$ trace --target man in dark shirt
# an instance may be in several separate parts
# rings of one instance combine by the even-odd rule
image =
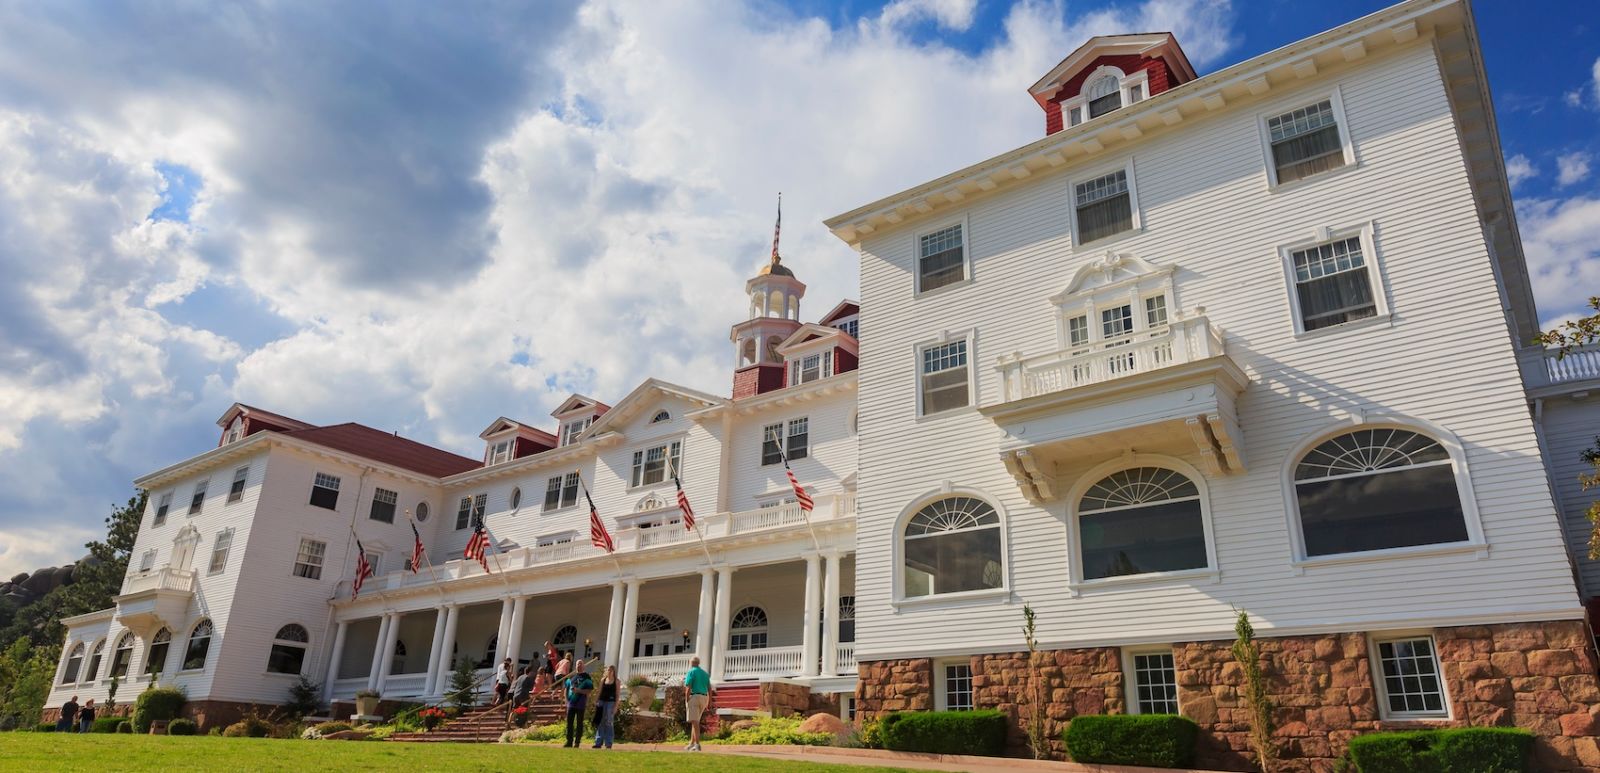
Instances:
[[[530,665],[521,669],[512,685],[511,692],[511,699],[507,706],[507,724],[511,721],[516,708],[526,705],[532,691],[534,666]]]
[[[68,732],[75,729],[77,716],[79,708],[78,700],[78,696],[74,695],[62,706],[56,727],[56,732]]]
[[[566,739],[565,746],[575,748],[581,744],[584,732],[584,714],[587,707],[587,699],[594,686],[592,677],[586,673],[586,663],[582,660],[577,660],[568,678],[567,691]]]

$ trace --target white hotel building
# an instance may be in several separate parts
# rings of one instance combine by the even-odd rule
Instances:
[[[1600,684],[1585,604],[1600,594],[1600,565],[1587,560],[1578,456],[1600,423],[1600,352],[1556,360],[1527,343],[1539,329],[1471,11],[1465,0],[1412,0],[1214,73],[1196,74],[1171,34],[1110,35],[1089,40],[1028,90],[1046,114],[1044,138],[828,220],[829,229],[861,252],[861,307],[846,301],[813,326],[798,321],[803,284],[776,262],[749,282],[750,318],[732,329],[738,365],[731,399],[649,380],[611,408],[577,395],[555,412],[555,434],[501,418],[484,431],[485,458],[470,460],[353,425],[316,428],[240,405],[227,412],[220,447],[139,479],[152,501],[118,607],[73,619],[52,706],[71,693],[100,698],[112,673],[136,685],[153,669],[218,708],[279,700],[299,673],[324,682],[331,699],[371,687],[394,699],[439,697],[453,658],[530,657],[547,640],[618,663],[624,673],[675,674],[698,652],[720,685],[797,684],[844,712],[1000,707],[1016,717],[1015,748],[1028,715],[1043,710],[1051,736],[1084,712],[1184,712],[1202,726],[1201,765],[1248,770],[1238,675],[1226,654],[1237,610],[1248,611],[1269,655],[1282,752],[1292,769],[1327,770],[1353,734],[1397,727],[1516,724],[1538,734],[1541,770],[1600,770]],[[1024,702],[1023,606],[1037,611],[1047,706]],[[678,525],[663,456],[677,458],[706,535],[704,547]],[[589,547],[576,475],[588,482],[619,543],[614,558]],[[819,507],[803,521],[765,437],[776,430]],[[481,517],[499,545],[496,573],[454,558]],[[349,597],[354,530],[381,569],[356,600]],[[412,538],[404,512],[415,513],[436,566],[416,575],[404,569]]]

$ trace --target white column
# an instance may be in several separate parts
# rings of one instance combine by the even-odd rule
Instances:
[[[715,584],[713,570],[708,567],[700,570],[701,578],[701,585],[695,633],[695,647],[694,652],[700,659],[703,667],[710,662],[711,646],[714,641],[713,622],[715,599]]]
[[[342,620],[337,622],[326,678],[324,684],[324,698],[331,701],[333,697],[334,684],[337,679],[342,660],[342,655],[347,636],[349,623]]]
[[[611,583],[612,594],[604,645],[605,645],[603,656],[605,664],[617,665],[619,656],[621,636],[620,630],[624,613],[625,595],[625,584],[620,580],[616,580]],[[619,667],[619,678],[626,682],[626,675],[622,674]]]
[[[824,628],[822,639],[822,676],[832,676],[838,673],[838,660],[840,600],[840,568],[841,558],[839,552],[829,552],[824,554],[825,564],[823,591]]]
[[[512,658],[514,665],[520,666],[520,653],[526,605],[529,597],[519,596],[514,600],[512,614],[510,622],[510,633],[507,648],[507,656]]]
[[[434,696],[438,678],[439,664],[444,644],[444,637],[448,614],[448,608],[442,604],[436,611],[436,618],[431,640],[424,687],[423,696]]]
[[[619,679],[626,681],[629,677],[628,669],[632,654],[632,646],[636,631],[639,592],[642,582],[636,578],[629,578],[626,582],[625,602],[618,639],[616,664]]]
[[[374,655],[369,670],[367,689],[372,690],[378,690],[381,669],[384,659],[384,645],[391,627],[391,616],[385,613],[381,619],[379,631],[376,639]]]
[[[496,639],[496,647],[490,661],[492,669],[498,669],[502,660],[506,657],[512,611],[512,603],[510,599],[503,599]]]
[[[821,581],[820,556],[816,553],[808,553],[804,555],[806,566],[806,574],[804,588],[804,620],[801,676],[813,676],[817,674],[820,626],[818,599]]]
[[[446,623],[443,637],[439,646],[438,670],[434,679],[434,687],[438,694],[443,694],[449,687],[449,676],[453,671],[455,666],[454,649],[459,622],[460,606],[452,604],[447,607]]]
[[[385,683],[391,674],[396,644],[398,637],[402,613],[397,612],[392,614],[386,637],[384,638],[378,654],[380,661],[376,688],[379,692],[383,692]]]
[[[718,579],[716,593],[715,622],[713,628],[714,643],[710,674],[713,682],[722,682],[724,674],[724,664],[728,651],[731,616],[731,588],[733,569],[727,566],[717,566]]]

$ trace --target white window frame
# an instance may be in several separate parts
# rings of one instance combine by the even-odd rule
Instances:
[[[1199,470],[1178,458],[1156,454],[1135,453],[1111,460],[1096,466],[1080,477],[1067,495],[1067,560],[1070,570],[1069,588],[1073,597],[1079,596],[1083,591],[1099,587],[1136,584],[1171,583],[1189,584],[1198,578],[1217,582],[1221,580],[1206,479]],[[1188,477],[1198,490],[1208,566],[1201,568],[1084,580],[1081,556],[1082,540],[1079,520],[1081,499],[1088,490],[1105,477],[1118,471],[1138,467],[1153,467],[1171,470]]]
[[[915,394],[915,414],[918,421],[932,420],[974,412],[978,404],[976,342],[977,335],[975,328],[961,331],[943,331],[938,338],[918,342],[913,348],[913,371],[916,385]],[[968,405],[931,414],[924,413],[924,391],[923,352],[928,349],[964,340],[966,345],[968,388]]]
[[[298,536],[296,555],[292,562],[290,577],[318,581],[322,580],[322,571],[327,565],[327,541],[307,536]],[[314,543],[323,545],[321,553],[313,557],[304,552],[307,543]],[[315,569],[315,576],[309,576],[298,573],[299,567],[303,565]],[[315,563],[301,561],[303,554],[317,559]]]
[[[228,556],[231,551],[231,544],[234,533],[234,529],[230,527],[219,531],[214,538],[213,546],[208,563],[208,575],[215,575],[226,570]]]
[[[1271,191],[1292,190],[1300,186],[1358,166],[1358,162],[1343,104],[1341,86],[1335,85],[1328,91],[1302,95],[1290,99],[1275,101],[1272,106],[1257,113],[1258,133],[1266,171],[1267,188]],[[1319,103],[1324,100],[1330,101],[1337,125],[1340,141],[1343,149],[1344,165],[1340,168],[1285,183],[1279,182],[1272,150],[1271,134],[1268,123],[1270,119]]]
[[[164,525],[169,514],[174,493],[173,491],[169,490],[161,494],[157,501],[154,514],[152,520],[152,528],[157,528]]]
[[[508,437],[503,439],[489,441],[486,448],[485,457],[485,465],[490,466],[511,460],[515,447],[515,437]]]
[[[1385,631],[1380,634],[1368,634],[1370,672],[1374,681],[1375,696],[1381,716],[1384,720],[1402,721],[1447,722],[1454,718],[1453,708],[1449,686],[1438,651],[1438,643],[1433,631],[1424,629]],[[1389,707],[1386,679],[1380,654],[1380,644],[1428,638],[1443,707],[1442,712],[1393,712]]]
[[[458,501],[458,507],[454,529],[458,531],[472,528],[474,521],[482,523],[486,517],[487,492],[480,492],[471,494],[464,494]],[[464,522],[461,518],[463,510],[461,503],[467,503],[465,510],[467,516]]]
[[[248,481],[249,471],[249,465],[236,469],[233,479],[230,485],[229,493],[225,503],[229,504],[241,501],[243,497],[243,493]]]
[[[1173,686],[1177,687],[1178,656],[1171,644],[1161,644],[1159,645],[1144,645],[1122,648],[1122,665],[1124,677],[1126,714],[1144,714],[1139,704],[1138,690],[1139,686],[1136,656],[1166,655],[1172,658],[1174,667]],[[1179,705],[1179,714],[1182,708],[1181,689],[1176,689],[1174,699]]]
[[[398,491],[376,486],[373,494],[369,503],[369,519],[384,523],[394,523],[399,513],[398,501],[399,497]],[[385,521],[374,516],[374,509],[379,504],[388,504],[391,509],[389,520]]]
[[[1116,160],[1108,161],[1074,174],[1067,182],[1066,191],[1071,230],[1071,242],[1074,247],[1093,245],[1098,248],[1141,233],[1144,227],[1136,180],[1134,157],[1130,155]],[[1077,215],[1078,209],[1076,191],[1076,185],[1120,171],[1124,171],[1127,184],[1131,217],[1131,228],[1088,242],[1082,240]]]
[[[205,478],[197,482],[191,494],[191,501],[187,513],[189,515],[199,514],[203,509],[205,498],[208,493],[209,483],[209,478]]]
[[[1131,74],[1127,74],[1119,68],[1108,65],[1102,65],[1082,81],[1079,94],[1060,102],[1063,130],[1094,120],[1088,117],[1088,100],[1084,93],[1090,83],[1094,82],[1108,74],[1118,78],[1121,104],[1117,110],[1124,109],[1140,101],[1148,100],[1151,96],[1148,79],[1148,71],[1143,69],[1136,70]],[[1138,86],[1141,92],[1140,100],[1132,100],[1132,89]],[[1071,117],[1073,108],[1079,109],[1080,120],[1073,122]],[[1103,118],[1117,112],[1114,110],[1099,117]]]
[[[1376,223],[1370,220],[1362,223],[1336,228],[1317,228],[1309,238],[1278,245],[1278,251],[1289,297],[1289,311],[1295,337],[1302,338],[1333,335],[1340,331],[1392,324],[1393,316],[1388,300],[1389,290],[1383,259],[1375,239]],[[1346,240],[1350,238],[1358,238],[1362,247],[1364,266],[1367,270],[1376,309],[1373,316],[1307,331],[1303,324],[1303,315],[1299,303],[1293,256],[1294,252],[1329,243]]]
[[[579,436],[594,422],[594,416],[586,416],[581,418],[568,420],[562,423],[560,430],[559,446],[566,446],[576,441]]]
[[[547,478],[544,497],[540,504],[541,512],[548,513],[559,511],[576,505],[579,497],[581,480],[577,471],[571,471],[563,473],[558,473]],[[552,507],[548,501],[553,483],[558,494],[556,504]],[[569,479],[571,483],[572,498],[569,502],[566,496]]]
[[[911,262],[910,268],[913,281],[914,296],[919,298],[938,294],[968,285],[974,282],[974,264],[969,216],[965,212],[958,217],[946,219],[929,225],[914,232],[911,236],[910,252]],[[935,288],[926,290],[922,289],[921,260],[921,242],[923,237],[957,225],[961,227],[963,250],[963,279]]]
[[[895,520],[892,535],[892,588],[891,605],[897,608],[959,606],[975,600],[1005,600],[1011,596],[1013,566],[1009,546],[1009,516],[1000,499],[980,489],[946,484],[912,499]],[[980,499],[994,509],[999,517],[1002,587],[911,597],[905,595],[904,567],[905,557],[905,530],[910,520],[924,507],[936,500],[954,496],[964,496]]]
[[[142,553],[138,570],[140,573],[152,571],[157,557],[158,550],[152,547]]]
[[[1357,414],[1324,426],[1291,449],[1285,457],[1280,473],[1291,551],[1291,565],[1297,575],[1313,567],[1475,552],[1479,559],[1487,559],[1489,550],[1484,534],[1471,475],[1463,445],[1457,436],[1440,426],[1408,416],[1374,411]],[[1326,556],[1307,557],[1294,478],[1294,469],[1308,452],[1330,438],[1356,430],[1394,428],[1420,433],[1435,440],[1445,449],[1451,460],[1468,537],[1468,541],[1384,549]]]
[[[831,347],[818,352],[797,355],[788,359],[786,366],[789,375],[788,386],[796,386],[822,380],[835,374],[834,351]],[[803,378],[808,360],[816,360],[817,377],[812,378]]]
[[[812,449],[810,424],[808,415],[775,422],[762,426],[758,455],[761,467],[783,464],[783,459],[793,460],[810,458]],[[769,432],[775,428],[779,430],[780,435],[777,439],[780,449],[782,458],[770,462],[766,460],[765,445],[768,440]],[[806,428],[806,443],[800,450],[801,456],[794,456],[789,440],[796,435],[796,427],[803,422]]]
[[[647,445],[629,450],[629,490],[640,490],[668,484],[674,471],[682,469],[685,452],[686,436],[678,436],[655,440]],[[644,471],[647,465],[649,453],[658,448],[663,449],[663,477],[659,482],[644,482]],[[674,445],[678,446],[677,460],[672,461],[672,449]],[[633,461],[635,454],[639,456],[638,462]]]
[[[948,679],[946,675],[946,667],[967,667],[969,705],[959,710],[969,711],[977,710],[975,676],[971,666],[971,659],[967,657],[953,657],[933,660],[934,678],[935,707],[937,711],[952,711],[950,704]]]
[[[322,472],[316,471],[314,475],[312,490],[312,497],[308,497],[308,506],[337,512],[340,491],[343,477]],[[311,498],[315,496],[317,489],[321,489],[334,492],[333,506],[327,508],[311,503]]]
[[[654,424],[670,421],[672,417],[671,412],[665,409],[661,409],[654,413],[649,423]]]

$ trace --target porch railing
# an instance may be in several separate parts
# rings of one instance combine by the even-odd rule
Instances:
[[[754,679],[764,677],[790,677],[798,675],[802,672],[803,659],[803,648],[799,646],[790,646],[749,650],[729,651],[724,654],[723,678],[731,680]]]
[[[1149,331],[1025,358],[1015,355],[1001,357],[998,368],[1002,377],[1002,403],[1094,384],[1217,356],[1224,352],[1222,336],[1203,314],[1172,321],[1165,330]]]
[[[661,526],[639,530],[637,544],[640,549],[666,544],[678,543],[693,538],[688,530],[676,524],[666,524]]]
[[[1545,365],[1549,379],[1552,384],[1574,381],[1600,379],[1600,349],[1594,348],[1572,350],[1559,360],[1554,352],[1547,352],[1544,357]]]
[[[422,673],[391,675],[385,683],[381,692],[386,697],[415,697],[423,694],[426,685],[427,673]]]
[[[854,674],[858,672],[854,643],[837,644],[837,674],[842,675]]]
[[[131,576],[125,581],[123,594],[128,594],[156,590],[179,591],[185,592],[192,591],[194,572],[190,570],[179,570],[169,567],[162,567]]]
[[[780,506],[733,513],[729,525],[730,533],[737,534],[805,523],[806,517],[797,503],[788,503]]]
[[[680,684],[689,667],[690,660],[694,657],[694,653],[681,653],[672,655],[631,658],[629,662],[628,672],[625,679],[637,676],[649,677],[663,685],[671,685]]]
[[[356,692],[366,689],[368,682],[368,677],[355,677],[351,678],[335,679],[330,695],[334,701],[348,701],[353,700]]]

